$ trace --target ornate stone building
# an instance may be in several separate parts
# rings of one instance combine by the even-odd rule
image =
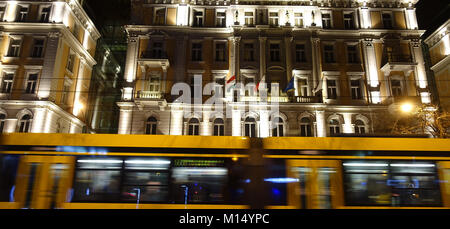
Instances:
[[[89,86],[92,69],[96,62],[94,58],[96,42],[100,35],[92,22],[82,8],[79,1],[72,0],[34,1],[0,1],[0,126],[0,132],[69,133],[81,133],[85,125]]]
[[[122,93],[122,101],[118,103],[120,109],[119,134],[209,135],[251,136],[256,137],[283,136],[315,136],[322,137],[340,134],[388,134],[390,126],[399,115],[398,108],[401,103],[430,103],[430,95],[419,37],[425,32],[418,29],[414,5],[417,1],[366,0],[268,1],[264,0],[246,1],[213,0],[209,1],[193,0],[132,0],[132,23],[126,27],[128,35],[128,46]],[[206,95],[192,95],[204,104],[180,103],[174,100],[180,96],[178,92],[172,93],[172,86],[183,81],[192,88],[205,88]],[[213,95],[222,95],[223,109],[212,108],[207,102]],[[260,82],[279,84],[279,90],[273,88],[254,90]],[[239,83],[250,86],[245,89],[228,87],[233,78]],[[268,93],[267,103],[251,103],[261,101],[260,93]],[[211,93],[204,87],[211,82],[215,84]],[[194,81],[196,77],[201,78],[201,83]]]

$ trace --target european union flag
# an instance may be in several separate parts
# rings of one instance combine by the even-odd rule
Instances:
[[[289,83],[285,89],[284,92],[286,92],[290,90],[295,89],[294,86],[294,77],[292,77]]]

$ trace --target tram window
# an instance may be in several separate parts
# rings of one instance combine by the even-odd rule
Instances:
[[[100,170],[79,170],[76,174],[74,188],[74,200],[77,201],[113,201],[118,198],[120,178],[120,171]]]
[[[364,206],[371,205],[396,206],[437,206],[441,205],[439,183],[435,169],[435,164],[428,162],[412,162],[390,161],[347,161],[343,163],[345,183],[345,193],[347,205],[360,205]]]
[[[17,169],[18,161],[18,157],[16,156],[7,155],[5,156],[0,156],[0,202],[5,202],[14,201],[13,197],[14,187]]]
[[[225,186],[227,182],[227,178],[228,170],[223,167],[177,167],[172,169],[172,190],[174,193],[174,199],[176,203],[223,203],[225,198]]]
[[[154,172],[127,172],[125,176],[124,186],[122,189],[122,199],[126,201],[141,202],[162,202],[167,201],[168,197],[168,178],[169,176],[167,172],[156,171]]]
[[[166,159],[156,159],[136,158],[129,158],[125,160],[125,169],[130,170],[168,170],[170,165],[170,160]]]
[[[123,160],[115,158],[106,157],[104,158],[81,158],[77,160],[77,167],[80,169],[121,169],[122,167]]]

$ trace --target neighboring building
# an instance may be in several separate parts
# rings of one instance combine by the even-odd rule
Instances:
[[[431,35],[427,37],[424,41],[428,47],[429,53],[429,57],[431,62],[430,67],[434,74],[434,79],[436,83],[436,88],[439,100],[440,107],[450,113],[450,18],[444,24],[434,31]]]
[[[1,74],[0,89],[0,110],[2,132],[65,133],[81,133],[85,126],[88,92],[92,69],[96,62],[93,57],[96,49],[96,42],[100,35],[91,21],[81,7],[78,1],[70,0],[65,1],[0,1],[0,22],[1,34],[0,49],[1,61],[0,70]]]
[[[424,31],[418,30],[414,5],[417,1],[344,1],[236,1],[132,0],[131,24],[125,27],[128,34],[128,45],[122,99],[118,104],[120,108],[119,134],[221,135],[262,137],[277,136],[315,136],[322,137],[340,134],[388,134],[399,114],[397,107],[404,102],[431,103],[420,38]],[[216,94],[221,91],[227,109],[209,111],[210,106],[174,103],[175,96],[170,96],[173,84],[185,81],[191,88],[200,86],[193,77],[201,77],[203,86],[214,81]],[[261,80],[268,83],[279,83],[281,90],[270,89],[268,101],[276,102],[265,106],[248,104],[259,99],[252,91]],[[233,76],[244,84],[254,83],[250,90],[224,90]],[[291,81],[295,91],[285,93],[283,89],[287,88]],[[279,116],[270,118],[275,106],[279,108]],[[203,104],[210,98],[203,96]]]
[[[95,65],[93,70],[89,93],[89,103],[88,116],[89,132],[94,133],[117,133],[117,127],[119,110],[115,102],[120,101],[121,96],[118,82],[120,77],[122,76],[122,69],[120,65],[116,60],[111,50],[108,45],[104,43],[102,39],[98,39],[97,48],[95,58],[97,61],[97,65]]]

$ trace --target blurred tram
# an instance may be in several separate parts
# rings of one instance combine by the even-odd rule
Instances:
[[[252,208],[287,209],[404,208],[450,208],[450,140],[442,139],[396,138],[347,138],[339,137],[329,138],[283,137],[259,139],[242,137],[186,136],[47,134],[12,133],[0,136],[0,208],[21,209],[47,209],[51,208],[74,209],[244,209]]]

